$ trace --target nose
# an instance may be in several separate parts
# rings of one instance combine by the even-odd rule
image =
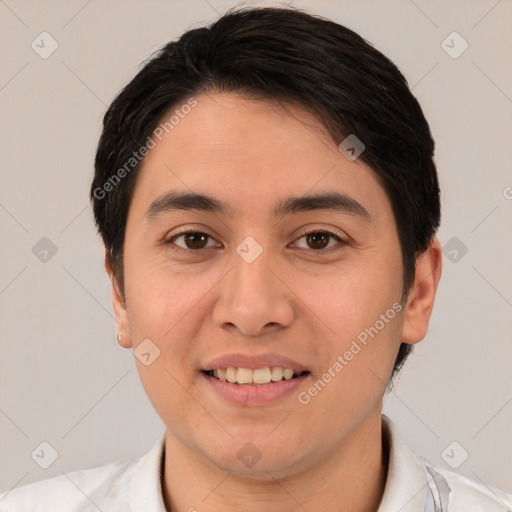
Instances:
[[[249,263],[237,255],[234,255],[234,267],[221,282],[218,291],[219,295],[214,307],[213,320],[218,327],[240,333],[247,336],[261,336],[291,325],[295,315],[293,305],[294,295],[276,265],[271,262],[266,250],[254,261]]]

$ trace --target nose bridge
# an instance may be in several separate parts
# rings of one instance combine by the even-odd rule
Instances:
[[[270,251],[266,250],[253,261],[246,261],[243,256],[237,256],[241,259],[236,263],[231,282],[232,288],[238,298],[239,302],[244,296],[251,300],[258,299],[261,305],[277,292],[274,281],[276,276],[271,270],[272,261],[270,261]],[[247,254],[252,254],[250,249]]]
[[[289,325],[293,319],[293,308],[291,300],[291,294],[280,281],[277,269],[278,263],[272,256],[272,252],[261,245],[252,237],[247,237],[237,246],[232,258],[234,267],[227,277],[222,286],[221,295],[215,306],[214,319],[219,327],[228,325],[235,326],[243,333],[249,335],[257,335],[266,328]]]

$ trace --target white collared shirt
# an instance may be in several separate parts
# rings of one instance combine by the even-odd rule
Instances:
[[[166,512],[162,495],[161,482],[162,463],[165,444],[164,435],[145,456],[118,462],[92,469],[80,470],[17,488],[0,495],[0,512],[99,512]],[[384,494],[377,512],[512,512],[512,495],[431,464],[425,458],[414,455],[390,419],[382,414],[383,430],[389,450],[389,467]],[[200,503],[190,505],[196,509],[201,510]]]

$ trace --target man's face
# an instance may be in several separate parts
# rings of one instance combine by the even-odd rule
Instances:
[[[198,95],[197,103],[149,153],[139,175],[127,220],[124,256],[126,314],[118,314],[120,324],[135,349],[145,340],[138,352],[147,353],[158,347],[160,355],[148,366],[144,365],[155,356],[144,355],[136,362],[145,390],[172,437],[188,450],[202,456],[226,471],[249,471],[248,457],[261,458],[250,471],[281,473],[313,465],[338,449],[370,417],[380,416],[382,399],[399,347],[404,314],[399,303],[402,291],[402,256],[391,204],[375,173],[359,159],[351,162],[330,139],[316,118],[299,109],[245,98],[232,94]],[[166,193],[203,195],[225,204],[227,212],[198,209],[171,209]],[[292,198],[338,194],[344,199],[336,208],[291,208],[276,213],[276,206]],[[224,376],[265,381],[269,375],[279,378],[279,368],[295,370],[295,378],[250,385],[221,381]],[[229,367],[252,369],[258,372],[225,370]]]

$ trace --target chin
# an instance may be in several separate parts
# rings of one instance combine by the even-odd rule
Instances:
[[[274,443],[264,438],[268,433],[258,436],[244,436],[231,441],[228,446],[222,448],[218,447],[215,453],[211,453],[211,450],[205,450],[205,454],[213,464],[223,471],[231,473],[240,477],[259,480],[266,480],[291,474],[300,471],[301,461],[298,451],[298,447],[289,447],[283,451],[284,440],[276,439]]]

